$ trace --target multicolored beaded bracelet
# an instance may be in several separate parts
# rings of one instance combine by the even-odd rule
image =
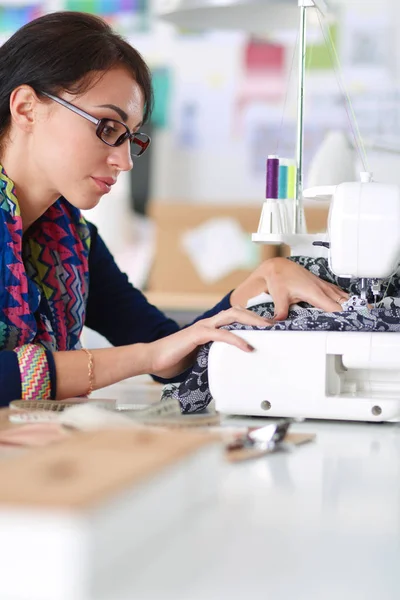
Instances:
[[[18,358],[21,380],[22,400],[30,400],[47,399],[51,398],[51,383],[50,376],[45,349],[41,345],[35,344],[27,344],[14,349]]]

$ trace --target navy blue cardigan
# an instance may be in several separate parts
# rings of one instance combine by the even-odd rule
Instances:
[[[142,292],[132,286],[125,274],[120,271],[107,247],[93,224],[88,223],[91,235],[91,244],[89,258],[89,268],[90,282],[85,325],[103,335],[113,346],[151,342],[166,336],[179,330],[178,324],[148,302]],[[21,382],[17,356],[14,351],[0,351],[0,406],[6,406],[12,400],[21,398]],[[230,293],[210,310],[196,318],[194,322],[202,318],[206,318],[230,307]],[[50,371],[53,399],[56,392],[56,371],[52,353],[46,351]]]

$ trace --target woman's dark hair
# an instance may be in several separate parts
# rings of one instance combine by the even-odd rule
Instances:
[[[150,117],[153,104],[153,96],[150,72],[141,55],[120,36],[113,31],[101,18],[85,13],[64,11],[51,13],[29,22],[8,39],[0,49],[0,139],[3,138],[10,124],[9,98],[13,90],[24,83],[30,86],[38,93],[45,92],[56,94],[63,90],[75,94],[84,93],[94,83],[92,75],[96,72],[104,72],[114,67],[123,66],[129,71],[142,90],[144,97],[144,122]]]

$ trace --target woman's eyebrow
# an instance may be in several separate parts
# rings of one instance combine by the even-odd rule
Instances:
[[[98,107],[103,108],[109,108],[115,111],[121,118],[124,122],[126,122],[128,118],[128,115],[119,107],[115,105],[111,104],[107,104],[103,105],[98,105]]]
[[[98,105],[98,107],[103,108],[109,108],[115,111],[121,118],[126,124],[128,117],[128,116],[121,108],[115,105],[111,104],[106,104],[104,105]],[[143,123],[143,121],[140,121],[134,128],[134,130],[137,130]]]

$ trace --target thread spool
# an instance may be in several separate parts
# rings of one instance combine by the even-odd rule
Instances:
[[[278,191],[278,195],[279,199],[286,199],[288,190],[288,166],[284,160],[285,159],[281,159],[279,166],[279,174]]]
[[[290,199],[295,199],[296,193],[296,178],[297,180],[296,174],[297,176],[296,169],[296,165],[292,164],[289,164],[288,167],[287,193],[287,198]]]
[[[275,155],[270,155],[267,157],[266,172],[266,199],[278,199],[279,181],[279,158]]]
[[[279,158],[275,155],[270,155],[267,157],[266,170],[266,200],[263,204],[261,216],[258,229],[258,233],[269,234],[276,234],[283,233],[282,222],[278,204],[279,186]]]
[[[291,160],[287,160],[287,193],[285,201],[286,210],[288,225],[288,230],[291,234],[295,232],[294,224],[295,199],[296,195],[296,187],[297,171],[295,163]]]
[[[282,232],[286,234],[291,233],[291,222],[290,218],[287,204],[288,182],[288,161],[285,159],[280,159],[279,170],[279,179],[278,196],[279,194],[278,206],[281,220]]]

